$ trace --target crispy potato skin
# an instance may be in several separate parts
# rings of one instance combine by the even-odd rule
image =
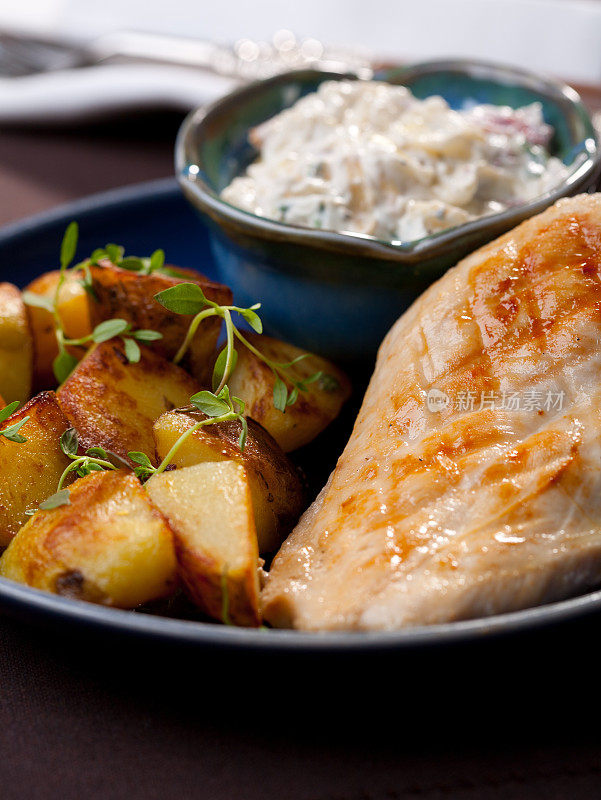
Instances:
[[[57,384],[52,369],[53,362],[58,353],[58,349],[52,316],[47,310],[27,305],[27,312],[34,342],[34,384],[37,389],[49,388]],[[88,296],[80,282],[78,275],[70,273],[66,278],[59,295],[58,310],[67,337],[74,339],[88,335],[91,330]],[[60,275],[60,271],[52,271],[43,274],[30,283],[26,290],[47,298],[53,298]],[[69,350],[75,357],[80,358],[85,354],[85,348],[70,346]]]
[[[321,371],[335,379],[337,386],[327,390],[321,387],[320,382],[309,383],[306,392],[300,392],[296,402],[287,408],[284,414],[273,406],[273,391],[275,377],[270,368],[245,347],[238,346],[238,363],[228,383],[232,394],[242,399],[246,404],[246,414],[259,423],[271,434],[285,452],[290,452],[310,442],[336,418],[343,404],[350,395],[351,387],[347,376],[332,363],[316,355],[311,355],[290,368],[289,374],[297,380],[301,380]],[[275,362],[288,363],[305,352],[297,347],[264,335],[245,333],[245,337],[261,352]]]
[[[124,471],[95,472],[70,486],[70,504],[46,511],[38,511],[18,533],[0,560],[0,574],[4,577],[46,591],[92,602],[124,608],[133,608],[145,602],[170,594],[176,586],[176,562],[171,531],[162,515],[153,505],[136,477]]]
[[[227,610],[232,623],[243,626],[256,626],[260,624],[257,538],[249,486],[244,468],[232,461],[217,463],[206,463],[153,476],[146,484],[146,489],[152,501],[166,517],[173,532],[180,576],[190,599],[207,614],[215,619],[222,620],[224,604],[224,583],[227,588]]]
[[[186,467],[203,462],[234,461],[246,469],[252,497],[260,552],[271,552],[278,548],[297,520],[304,507],[304,490],[298,472],[270,435],[253,420],[249,419],[247,443],[242,453],[239,447],[240,423],[235,421],[206,426],[194,432],[182,445],[173,459],[173,463],[178,467]],[[168,412],[159,417],[154,426],[157,459],[162,461],[180,435],[198,422],[207,418],[203,413],[191,408]]]
[[[9,404],[15,400],[25,402],[31,395],[33,361],[33,342],[26,311],[19,289],[10,283],[2,282],[0,286],[0,392]]]
[[[153,460],[155,447],[152,429],[155,420],[167,410],[186,404],[191,395],[200,390],[200,386],[188,373],[142,345],[140,362],[131,364],[127,360],[121,340],[115,339],[98,345],[91,349],[58,391],[58,397],[65,414],[77,430],[82,447],[101,446],[127,460],[128,451],[143,451]]]
[[[173,314],[153,299],[155,294],[183,282],[198,283],[208,299],[221,304],[232,304],[232,293],[228,287],[211,281],[195,271],[175,268],[189,278],[177,278],[156,272],[150,275],[142,275],[104,262],[102,266],[91,266],[92,283],[98,301],[90,303],[93,326],[106,319],[118,317],[125,319],[135,328],[154,330],[163,334],[162,340],[152,343],[152,349],[171,360],[175,355],[183,342],[193,316]],[[221,323],[220,318],[209,318],[200,325],[182,364],[202,385],[209,385]]]
[[[60,448],[60,437],[70,426],[60,407],[54,392],[42,392],[9,417],[0,427],[4,429],[27,416],[31,419],[20,429],[27,442],[19,444],[0,436],[0,547],[6,546],[28,518],[24,511],[37,505],[55,492],[61,474],[70,462]]]

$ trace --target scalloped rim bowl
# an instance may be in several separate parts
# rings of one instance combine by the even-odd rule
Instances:
[[[431,258],[443,251],[457,247],[463,239],[470,240],[490,227],[491,238],[544,209],[560,198],[589,189],[601,168],[601,156],[597,137],[591,119],[577,92],[565,83],[544,78],[523,70],[491,63],[466,60],[440,60],[380,71],[375,74],[375,79],[410,85],[416,78],[442,72],[456,73],[475,80],[483,79],[504,85],[514,84],[551,99],[569,112],[569,122],[582,128],[583,135],[580,144],[580,158],[575,157],[572,170],[566,179],[554,189],[528,203],[491,215],[484,216],[459,226],[410,242],[383,241],[368,235],[346,232],[327,231],[292,225],[258,216],[231,205],[220,198],[220,189],[208,177],[200,152],[200,145],[209,141],[211,127],[225,118],[231,111],[274,87],[312,79],[318,82],[329,79],[360,79],[353,75],[307,70],[296,71],[255,82],[232,93],[205,109],[198,109],[188,116],[181,127],[176,144],[176,170],[178,179],[188,199],[220,225],[225,222],[248,236],[280,240],[386,260],[409,263]],[[291,104],[297,99],[291,94]]]

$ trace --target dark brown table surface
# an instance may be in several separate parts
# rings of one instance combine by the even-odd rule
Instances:
[[[162,652],[134,643],[93,639],[68,630],[49,632],[0,616],[0,800],[28,800],[32,798],[127,798],[131,800],[198,797],[219,800],[349,800],[535,798],[556,799],[601,797],[601,759],[598,730],[599,700],[595,626],[572,626],[568,633],[524,638],[484,653],[481,648],[423,655],[421,659],[378,657],[327,659],[244,658],[212,653]],[[69,131],[0,131],[0,225],[88,193],[171,174],[173,137],[179,121],[175,116],[146,116]]]
[[[173,174],[173,141],[181,118],[176,115],[142,115],[131,120],[118,119],[100,124],[84,126],[78,129],[18,130],[0,130],[0,226],[75,198],[108,189]]]

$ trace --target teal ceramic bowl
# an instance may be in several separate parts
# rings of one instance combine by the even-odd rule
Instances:
[[[292,72],[252,84],[229,95],[208,108],[192,112],[182,125],[176,144],[176,175],[187,198],[210,225],[213,249],[222,280],[233,287],[239,304],[261,301],[263,318],[267,332],[342,362],[371,360],[387,330],[416,297],[460,258],[563,197],[594,189],[601,165],[598,142],[590,117],[573,88],[514,68],[473,61],[437,61],[377,72],[374,78],[407,86],[419,99],[438,93],[455,109],[478,102],[519,107],[538,100],[542,104],[545,121],[555,128],[551,149],[571,169],[566,180],[554,190],[529,203],[409,243],[391,243],[367,236],[305,228],[263,218],[225,203],[219,195],[235,176],[241,174],[257,154],[247,138],[250,129],[293,104],[302,95],[315,91],[322,81],[352,77],[311,70]]]

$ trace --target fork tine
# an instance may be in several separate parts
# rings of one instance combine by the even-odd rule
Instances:
[[[55,47],[49,44],[27,40],[23,40],[13,37],[0,35],[0,72],[14,77],[27,75],[42,71],[47,71],[76,66],[80,60],[73,51],[59,46]]]
[[[0,42],[0,74],[7,75],[10,77],[16,77],[29,74],[35,71],[32,67],[30,61],[24,60],[19,52],[14,50],[10,45]]]

